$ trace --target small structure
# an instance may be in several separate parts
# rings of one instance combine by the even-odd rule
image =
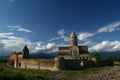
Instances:
[[[88,47],[86,46],[78,46],[77,41],[77,37],[75,33],[76,32],[72,32],[70,38],[70,46],[66,46],[65,48],[65,46],[59,47],[58,54],[58,56],[53,59],[30,59],[29,56],[29,50],[25,44],[25,46],[21,52],[14,52],[9,56],[8,63],[7,61],[8,66],[11,66],[15,68],[23,68],[30,69],[28,68],[35,69],[46,69],[54,71],[67,70],[77,70],[93,67],[97,65],[108,64],[106,63],[109,63],[104,61],[99,63],[96,59],[91,60],[89,54]]]

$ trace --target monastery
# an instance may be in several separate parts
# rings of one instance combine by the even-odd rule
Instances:
[[[32,69],[45,69],[53,71],[68,70],[77,70],[84,69],[96,66],[107,65],[111,64],[111,62],[107,61],[99,61],[95,58],[90,58],[89,51],[88,52],[88,47],[86,46],[78,46],[77,39],[77,37],[75,33],[76,32],[72,32],[70,36],[70,45],[68,46],[62,46],[58,48],[58,56],[57,56],[53,59],[30,59],[29,54],[29,50],[25,44],[25,46],[21,52],[14,52],[11,54],[10,55],[8,60],[7,65],[15,68],[19,68]]]

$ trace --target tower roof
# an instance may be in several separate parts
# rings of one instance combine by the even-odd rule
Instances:
[[[76,35],[74,31],[72,31],[71,34],[70,38],[71,37],[76,37]]]
[[[29,50],[26,44],[23,49],[23,51],[28,50]]]

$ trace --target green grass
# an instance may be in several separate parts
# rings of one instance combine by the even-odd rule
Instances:
[[[90,74],[95,74],[100,72],[104,70],[104,69],[108,69],[111,67],[105,67],[93,68],[85,70],[73,71],[58,71],[54,72],[54,71],[45,70],[29,69],[21,69],[8,67],[6,64],[6,62],[0,61],[0,80],[2,79],[5,80],[36,80],[40,79],[47,80],[62,80],[66,79],[68,80],[72,78],[77,77],[86,76]]]

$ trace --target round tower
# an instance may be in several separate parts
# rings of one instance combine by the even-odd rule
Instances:
[[[62,57],[55,57],[55,61],[54,70],[56,71],[65,70],[65,65],[64,58]]]
[[[70,38],[70,46],[77,46],[77,37],[75,33],[76,32],[72,32]]]

